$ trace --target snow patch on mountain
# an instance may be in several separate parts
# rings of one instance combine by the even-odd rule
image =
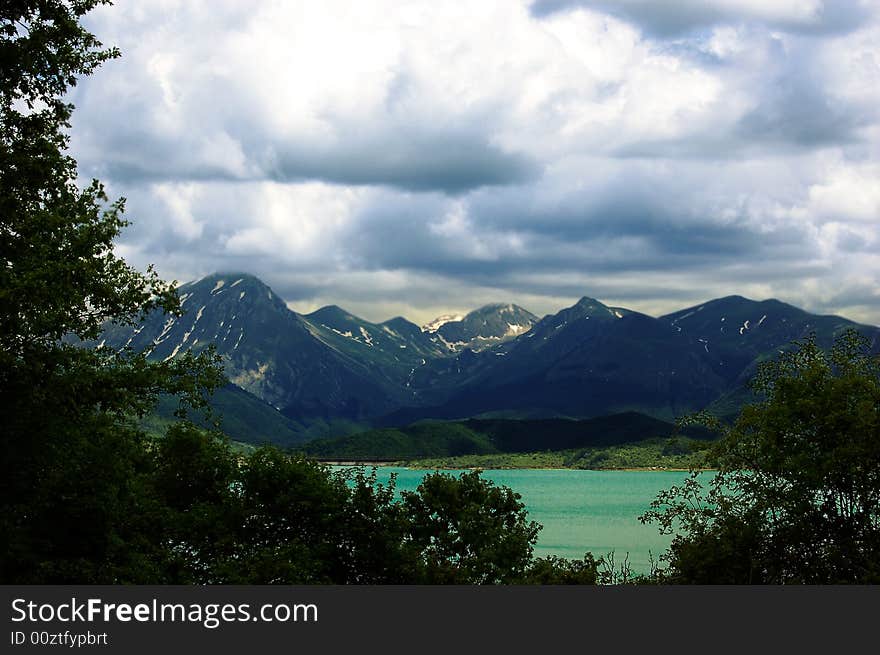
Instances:
[[[177,355],[183,344],[181,343],[182,344],[177,344],[173,350],[163,361],[167,361],[174,358]]]
[[[352,331],[344,331],[344,332],[326,325],[322,323],[322,327],[326,328],[339,335],[348,338],[359,341],[359,339],[353,335]]]
[[[447,323],[460,322],[465,318],[461,315],[444,315],[437,318],[421,327],[422,332],[427,332],[434,333],[442,326]]]
[[[146,324],[142,324],[136,328],[126,342],[123,347],[124,348],[128,347],[136,336],[144,329],[145,325]]]
[[[169,317],[163,327],[162,331],[159,335],[153,342],[154,345],[158,345],[164,342],[168,338],[168,334],[172,328],[176,321],[176,318],[172,316],[173,317]]]

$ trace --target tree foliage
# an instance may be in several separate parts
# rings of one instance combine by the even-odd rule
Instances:
[[[150,362],[144,354],[78,347],[69,341],[97,338],[107,320],[131,324],[155,307],[175,313],[179,308],[173,284],[162,282],[152,270],[141,274],[114,254],[113,241],[125,225],[122,200],[110,204],[98,180],[80,188],[75,160],[66,153],[71,106],[63,97],[76,80],[119,53],[103,47],[78,21],[100,1],[14,0],[0,7],[0,432],[0,532],[3,536],[0,578],[36,581],[94,581],[115,579],[119,570],[130,567],[133,552],[128,544],[140,506],[138,474],[145,464],[145,444],[133,421],[147,412],[160,394],[173,394],[190,406],[204,405],[204,394],[223,378],[211,355],[182,357],[168,362]]]
[[[261,584],[270,583],[305,584],[482,584],[520,581],[532,564],[532,551],[539,528],[527,519],[523,504],[510,489],[497,487],[474,472],[455,477],[441,473],[430,474],[415,491],[397,497],[393,480],[385,485],[377,483],[376,472],[358,468],[334,472],[324,465],[265,446],[247,457],[236,458],[228,447],[202,432],[190,427],[171,431],[156,454],[157,476],[151,479],[158,506],[165,508],[161,541],[167,544],[164,582]]]
[[[496,487],[476,472],[468,472],[456,479],[448,474],[436,473],[425,478],[415,492],[403,492],[403,509],[412,526],[408,536],[424,557],[428,579],[435,583],[454,583],[464,581],[479,583],[499,583],[510,582],[522,577],[531,562],[532,550],[540,527],[534,522],[528,522],[526,511],[517,494],[507,487]]]
[[[854,330],[840,335],[830,353],[819,348],[812,337],[796,344],[796,348],[761,366],[751,385],[762,400],[744,408],[733,426],[724,426],[706,415],[690,419],[706,422],[725,433],[711,454],[718,471],[707,486],[696,473],[683,484],[661,494],[643,520],[657,521],[664,531],[681,530],[667,554],[670,581],[705,583],[863,583],[880,581],[880,361],[869,353],[869,343]]]

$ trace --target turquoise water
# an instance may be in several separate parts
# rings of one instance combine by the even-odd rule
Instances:
[[[656,558],[669,546],[672,537],[660,535],[656,525],[643,525],[637,520],[659,491],[683,481],[689,473],[664,471],[603,471],[519,469],[515,470],[484,470],[483,476],[500,485],[508,486],[521,495],[531,519],[543,525],[535,551],[536,556],[556,555],[580,559],[587,550],[598,556],[614,551],[617,564],[628,554],[630,566],[637,572],[647,572],[650,567],[649,552]],[[389,467],[379,467],[377,475],[380,482],[386,482],[392,473],[397,473],[397,490],[414,490],[429,470]],[[459,471],[447,471],[457,475]]]

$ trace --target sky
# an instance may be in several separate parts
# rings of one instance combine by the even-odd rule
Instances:
[[[298,312],[334,303],[373,322],[401,314],[418,323],[492,302],[514,302],[539,315],[557,311],[585,296],[656,315],[733,293],[760,300],[772,297],[812,310],[880,325],[880,3],[855,0],[460,0],[394,1],[140,0],[94,10],[85,22],[100,40],[123,53],[75,87],[71,147],[83,178],[101,178],[112,197],[124,196],[129,225],[117,243],[118,253],[140,269],[152,263],[164,278],[187,281],[218,271],[246,271],[261,277]]]

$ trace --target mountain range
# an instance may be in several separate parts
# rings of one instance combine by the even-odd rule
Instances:
[[[179,287],[184,314],[173,318],[156,311],[135,328],[108,325],[99,345],[148,351],[153,359],[167,359],[190,350],[197,352],[213,344],[222,358],[231,386],[217,396],[227,423],[239,426],[232,436],[249,442],[246,417],[258,417],[271,434],[262,437],[288,444],[323,436],[335,436],[362,428],[404,426],[423,419],[596,417],[623,412],[638,412],[664,421],[706,407],[724,414],[735,412],[747,398],[745,385],[759,363],[813,332],[824,347],[846,328],[856,328],[867,337],[875,353],[880,347],[880,329],[836,316],[815,315],[777,300],[754,301],[737,295],[716,299],[663,316],[653,317],[586,297],[559,312],[540,318],[513,304],[490,304],[462,316],[443,316],[421,327],[400,316],[380,323],[369,322],[333,305],[305,315],[293,311],[264,283],[250,274],[215,274]]]

